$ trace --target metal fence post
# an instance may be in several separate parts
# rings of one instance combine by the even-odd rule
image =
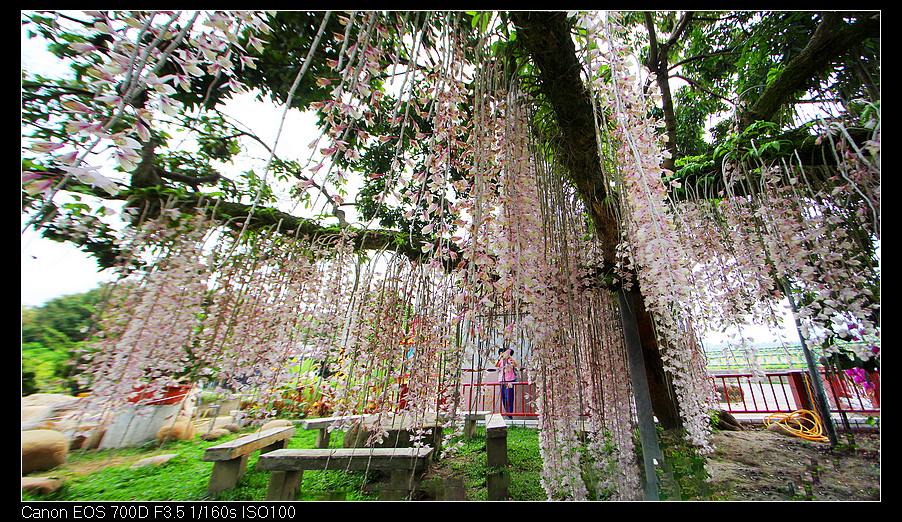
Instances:
[[[659,501],[659,491],[655,464],[664,466],[664,456],[659,446],[654,421],[645,368],[633,303],[632,295],[622,288],[618,292],[622,324],[632,384],[638,416],[638,422],[646,476],[644,500]]]

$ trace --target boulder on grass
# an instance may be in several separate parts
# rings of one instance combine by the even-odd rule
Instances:
[[[215,428],[211,430],[202,433],[201,437],[203,440],[210,441],[218,439],[231,433],[228,429],[222,428]]]
[[[30,492],[46,494],[52,493],[58,490],[62,487],[63,483],[61,479],[54,477],[21,477],[21,488],[23,492]]]
[[[230,416],[219,416],[214,419],[197,421],[195,423],[196,428],[201,432],[204,432],[217,429],[222,428],[235,432],[240,431],[240,427],[236,424],[234,419]]]
[[[23,406],[21,409],[21,427],[22,431],[38,429],[52,429],[52,418],[54,414],[54,410],[53,406],[45,405],[34,405],[30,406]]]
[[[38,429],[22,431],[21,436],[22,462],[22,473],[27,474],[37,471],[48,470],[61,465],[67,461],[68,455],[69,441],[63,434],[54,430]]]
[[[80,449],[87,450],[93,450],[98,449],[106,432],[105,426],[96,426],[88,432],[88,434],[82,444]]]
[[[22,430],[51,429],[63,431],[57,424],[77,410],[82,401],[78,398],[62,394],[37,393],[21,398],[21,412]]]
[[[130,469],[135,469],[146,466],[153,465],[161,465],[166,463],[177,456],[177,454],[165,454],[161,455],[158,455],[139,460],[130,466]]]
[[[104,436],[106,431],[104,426],[90,426],[88,427],[82,427],[63,433],[68,437],[70,442],[69,451],[72,452],[78,450],[94,450],[98,448]]]
[[[277,427],[293,426],[290,420],[284,419],[276,419],[266,423],[261,427],[261,431],[265,431],[265,430]]]
[[[720,410],[717,414],[718,418],[717,428],[723,430],[738,431],[742,431],[745,429],[737,419],[730,413],[724,410]]]
[[[189,440],[195,437],[195,430],[194,423],[188,419],[179,419],[173,422],[168,422],[157,431],[156,439],[162,443],[167,441],[184,440]]]

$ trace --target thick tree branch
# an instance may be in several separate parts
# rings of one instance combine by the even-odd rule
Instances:
[[[250,220],[247,228],[251,230],[278,227],[278,231],[287,235],[307,238],[315,242],[337,241],[343,236],[351,238],[356,250],[384,250],[398,253],[415,262],[420,262],[429,257],[422,252],[422,247],[431,240],[424,237],[411,235],[403,232],[379,229],[362,229],[349,226],[326,226],[316,221],[291,215],[274,209],[255,209],[251,215],[251,205],[217,200],[208,200],[206,205],[213,210],[212,219],[230,224],[240,230],[245,220]],[[194,204],[202,203],[198,197]],[[451,243],[452,251],[456,250]]]
[[[185,194],[177,197],[170,193],[157,192],[163,187],[147,187],[135,190],[124,190],[115,196],[93,190],[88,185],[83,185],[85,191],[107,200],[127,200],[129,207],[140,209],[145,219],[155,217],[165,201],[167,205],[177,205],[184,213],[193,213],[206,208],[212,219],[237,231],[244,229],[249,230],[275,229],[279,233],[292,237],[302,237],[321,244],[350,238],[356,250],[387,251],[402,255],[414,262],[420,263],[430,258],[432,254],[423,254],[423,246],[433,242],[434,238],[385,229],[364,229],[351,226],[327,226],[317,221],[296,216],[270,208],[254,208],[249,204],[221,200],[200,192]],[[75,243],[96,257],[101,266],[109,268],[118,256],[117,248],[113,241],[83,238]],[[57,241],[72,241],[71,237],[51,226],[45,226],[44,235]],[[447,271],[458,264],[456,260],[447,259],[442,263]],[[457,254],[460,249],[450,241],[446,246],[452,253]],[[74,179],[68,189],[77,189],[83,184]],[[245,220],[249,224],[244,227]]]
[[[142,147],[141,161],[132,173],[131,184],[131,189],[150,187],[165,186],[164,178],[191,186],[196,192],[201,184],[215,183],[222,177],[219,173],[198,177],[175,172],[170,172],[155,164],[155,141],[152,137]]]
[[[685,13],[667,42],[663,44],[658,44],[653,17],[650,12],[645,12],[644,15],[647,31],[649,35],[649,55],[646,66],[655,73],[657,83],[661,93],[662,109],[664,113],[665,131],[668,138],[668,149],[671,157],[663,159],[662,167],[671,172],[675,170],[676,147],[677,139],[676,121],[669,81],[669,56],[671,48],[676,44],[683,33],[689,26],[693,18],[693,12]]]
[[[880,38],[880,24],[879,13],[868,13],[860,14],[855,22],[850,24],[843,20],[850,13],[834,12],[824,13],[823,18],[805,48],[793,58],[750,108],[741,115],[740,130],[759,120],[769,120],[793,96],[807,87],[810,79],[819,73],[828,71],[833,64],[856,45],[869,38]]]

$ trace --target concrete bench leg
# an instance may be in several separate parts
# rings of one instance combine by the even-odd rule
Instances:
[[[288,448],[287,447],[289,441],[286,439],[284,440],[279,440],[268,446],[266,446],[260,449],[260,454],[264,454],[275,450]]]
[[[234,459],[226,461],[218,461],[214,463],[207,491],[208,494],[214,494],[235,487],[238,481],[245,473],[249,456],[245,455]]]
[[[404,500],[409,497],[414,485],[414,471],[410,470],[392,470],[390,480],[384,491],[384,500]]]
[[[477,422],[475,418],[470,417],[466,417],[464,423],[464,435],[465,439],[471,439],[475,435],[476,425]]]
[[[509,500],[509,490],[511,479],[509,470],[503,469],[493,473],[487,473],[486,479],[487,491],[487,501]]]
[[[330,433],[327,428],[321,428],[317,430],[317,434],[314,448],[328,448],[330,440]]]
[[[491,415],[486,418],[486,444],[487,466],[490,470],[487,474],[487,500],[491,501],[498,500],[506,500],[508,496],[508,490],[510,483],[510,475],[508,469],[507,440],[507,427],[500,415]]]
[[[296,500],[303,478],[303,470],[296,471],[275,471],[271,473],[270,479],[265,498],[266,501],[291,501]]]

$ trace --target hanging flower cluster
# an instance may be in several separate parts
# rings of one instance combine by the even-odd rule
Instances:
[[[47,140],[34,143],[31,148],[48,163],[58,165],[68,178],[72,177],[114,195],[121,189],[112,178],[100,173],[100,167],[85,165],[85,160],[103,144],[110,145],[114,161],[126,172],[132,172],[140,161],[140,142],[148,142],[156,111],[175,117],[179,103],[172,97],[179,91],[190,92],[194,81],[207,74],[226,79],[230,89],[237,92],[242,88],[233,74],[237,66],[255,67],[252,60],[237,43],[239,35],[247,29],[254,34],[269,32],[269,28],[259,13],[246,11],[234,12],[198,12],[185,16],[180,12],[121,12],[87,11],[94,21],[91,32],[81,41],[70,41],[69,46],[84,71],[84,89],[96,95],[89,102],[78,96],[64,97],[60,106],[72,115],[66,120],[62,141]],[[51,196],[65,182],[27,176],[28,184],[24,190],[34,194],[42,191]],[[251,35],[251,44],[261,46],[262,40]],[[168,65],[176,70],[166,75]]]
[[[111,399],[117,403],[142,397],[141,402],[153,401],[168,386],[180,383],[182,377],[192,372],[196,362],[189,348],[195,345],[203,311],[208,271],[201,245],[211,227],[201,215],[186,221],[181,228],[171,226],[171,212],[164,212],[159,219],[147,222],[140,230],[132,233],[131,252],[137,252],[150,245],[157,250],[157,261],[143,273],[119,282],[119,286],[101,319],[98,336],[86,345],[83,356],[87,371],[79,376],[92,386],[92,398],[98,399],[97,408],[110,406],[101,402]],[[131,265],[130,260],[123,260],[123,266]]]
[[[496,330],[505,342],[528,337],[535,362],[538,408],[542,422],[543,481],[551,498],[586,498],[588,492],[582,476],[586,463],[614,473],[615,479],[595,481],[595,493],[614,490],[625,499],[635,494],[636,475],[633,468],[628,373],[623,371],[622,340],[609,329],[604,337],[579,338],[573,334],[589,319],[581,314],[589,303],[598,303],[589,309],[611,324],[613,311],[607,300],[589,297],[594,286],[587,269],[601,260],[600,249],[588,237],[578,199],[547,166],[545,175],[539,174],[523,97],[515,90],[510,92],[496,79],[502,76],[491,61],[477,66],[476,89],[471,116],[462,112],[465,63],[452,33],[445,32],[446,58],[440,55],[421,92],[430,93],[430,98],[410,96],[418,102],[426,101],[430,112],[418,114],[431,120],[433,133],[421,135],[429,151],[422,169],[416,169],[398,194],[417,203],[411,212],[420,212],[427,224],[420,234],[452,234],[460,262],[451,275],[454,287],[445,287],[454,305],[454,324],[460,324],[474,342],[463,345],[484,350],[480,358],[491,359],[494,345],[480,341],[492,338]],[[603,455],[583,463],[578,419],[590,411],[599,412],[587,429]],[[409,368],[415,368],[419,354],[424,354],[427,368],[436,358],[428,353],[447,353],[425,345],[414,352]],[[449,185],[465,196],[457,202],[433,195],[447,193]],[[391,352],[374,357],[360,353],[371,369],[377,359],[392,361]],[[441,241],[423,246],[423,252],[444,254]],[[360,384],[342,397],[348,401],[370,387]],[[625,398],[613,407],[602,400],[608,393]],[[349,48],[359,48],[367,33],[362,28],[354,45],[345,40]],[[433,329],[441,330],[448,319],[438,312]],[[449,175],[452,168],[465,174],[463,179],[452,182]],[[458,217],[454,224],[442,220],[443,209]],[[426,381],[409,380],[408,393]],[[457,137],[470,128],[469,141],[463,144]],[[368,346],[393,347],[396,343],[382,342]],[[492,317],[508,319],[502,327]],[[406,113],[395,120],[407,125]],[[361,322],[352,331],[364,334]],[[395,157],[395,166],[408,164]],[[592,366],[584,361],[598,362],[603,366]],[[369,334],[381,339],[378,329]],[[592,393],[583,393],[588,382]],[[612,355],[598,358],[599,351]]]
[[[825,183],[806,180],[811,175],[793,161],[763,164],[754,151],[725,166],[726,191],[716,199],[677,204],[669,200],[664,182],[671,174],[660,167],[663,148],[647,115],[655,95],[653,86],[647,96],[640,95],[636,70],[625,62],[626,50],[618,47],[616,13],[604,19],[587,15],[583,19],[590,38],[601,34],[611,49],[604,53],[597,44],[589,53],[589,69],[596,72],[594,85],[611,134],[619,145],[617,176],[609,182],[620,188],[627,260],[635,270],[655,322],[664,357],[680,396],[679,404],[691,438],[703,448],[707,439],[705,413],[711,399],[704,373],[704,355],[695,333],[696,317],[703,317],[708,330],[737,328],[739,337],[728,343],[727,350],[735,349],[754,374],[764,375],[756,357],[755,340],[743,332],[743,325],[749,323],[776,327],[787,315],[778,301],[792,291],[798,307],[792,311],[806,342],[830,352],[849,348],[866,361],[879,336],[879,299],[871,285],[880,277],[878,263],[868,255],[875,250],[868,242],[879,241],[879,110],[866,111],[872,119],[863,125],[874,133],[866,148],[857,149],[841,125],[833,124],[821,138],[835,143],[838,173]],[[838,341],[855,341],[859,344],[846,345]]]
[[[418,68],[401,63],[400,46],[408,26],[394,22],[394,15],[366,12],[341,17],[346,29],[344,34],[334,35],[341,44],[340,56],[332,65],[338,79],[320,79],[320,85],[335,85],[331,100],[312,106],[327,116],[326,145],[319,150],[327,159],[312,168],[313,175],[328,164],[332,164],[323,179],[341,186],[351,171],[362,170],[356,150],[347,146],[349,133],[353,133],[356,144],[397,143],[390,174],[362,173],[369,177],[386,176],[383,192],[375,197],[377,204],[412,202],[406,218],[418,217],[425,225],[419,230],[405,231],[416,237],[435,237],[421,246],[429,265],[401,267],[404,261],[391,259],[396,275],[383,279],[364,271],[369,282],[353,300],[347,316],[348,345],[355,355],[347,358],[349,381],[357,384],[339,391],[343,409],[352,404],[376,404],[392,411],[435,412],[450,408],[458,361],[449,356],[453,340],[448,318],[451,297],[442,261],[456,256],[449,244],[452,224],[444,220],[445,212],[455,213],[454,202],[445,198],[450,182],[450,169],[460,160],[462,147],[456,142],[461,126],[458,104],[463,101],[464,83],[458,60],[449,56],[424,74]],[[369,83],[382,74],[385,60],[393,71],[401,67],[405,72],[395,106],[383,102],[384,92]],[[415,134],[422,156],[418,163],[404,151],[403,141],[408,133]],[[406,55],[416,58],[422,38],[415,32],[410,35],[414,48]],[[384,135],[371,135],[377,119],[390,123]],[[420,131],[413,117],[432,121],[432,133]],[[348,171],[334,171],[339,158],[348,165]],[[397,290],[388,295],[382,292],[390,280]],[[413,280],[403,282],[404,291],[397,287],[400,275]],[[378,300],[366,294],[380,287]],[[394,57],[389,52],[397,47]]]
[[[727,164],[725,197],[707,202],[679,204],[676,209],[690,245],[688,252],[694,265],[693,280],[701,309],[710,329],[739,328],[739,338],[727,344],[728,351],[734,348],[753,372],[764,374],[755,357],[754,340],[742,334],[741,326],[747,322],[775,327],[791,313],[810,348],[821,347],[825,356],[837,350],[850,349],[866,361],[871,355],[871,347],[879,345],[879,296],[873,282],[879,280],[879,261],[873,258],[873,241],[879,241],[879,229],[870,210],[875,186],[879,192],[879,170],[871,167],[879,161],[879,148],[875,159],[846,154],[838,155],[838,174],[831,179],[815,182],[804,169],[789,162],[766,164],[753,158]],[[791,291],[795,308],[787,311],[781,303]],[[848,171],[855,171],[856,182],[851,182]]]
[[[321,78],[316,82],[322,86],[335,84],[329,101],[311,103],[311,108],[316,109],[325,116],[324,132],[308,146],[318,151],[323,159],[310,169],[311,174],[308,180],[301,182],[301,189],[312,185],[325,187],[328,182],[341,187],[348,179],[349,172],[338,167],[339,158],[349,162],[351,170],[359,158],[356,148],[349,146],[350,136],[356,134],[355,139],[363,145],[372,139],[362,127],[374,125],[374,119],[378,114],[382,91],[370,84],[380,71],[379,61],[382,57],[379,40],[386,30],[378,13],[362,13],[363,20],[357,24],[352,16],[341,16],[340,19],[347,29],[346,34],[336,34],[332,37],[341,44],[340,56],[330,64],[339,78]],[[341,198],[336,195],[330,195],[335,204],[342,204]],[[355,27],[359,31],[356,39],[351,39],[351,32]],[[316,181],[316,176],[321,176],[321,181]],[[327,171],[319,173],[325,166]],[[321,145],[324,137],[327,143]]]
[[[473,163],[467,179],[469,198],[462,202],[468,224],[462,257],[465,262],[456,275],[462,288],[456,299],[462,313],[459,317],[484,361],[495,357],[493,339],[511,346],[529,345],[529,377],[536,390],[534,402],[540,421],[540,449],[543,460],[542,482],[550,499],[585,499],[591,495],[632,499],[636,492],[637,477],[633,459],[631,391],[619,331],[619,316],[602,290],[597,289],[588,269],[601,261],[601,249],[586,228],[583,205],[571,188],[564,185],[562,176],[537,156],[528,104],[516,86],[499,85],[491,62],[477,68]],[[579,433],[587,434],[591,451],[587,452]],[[586,484],[587,472],[594,480]],[[600,321],[607,327],[596,329]]]
[[[337,322],[346,293],[343,286],[349,273],[344,263],[331,264],[330,255],[342,260],[341,251],[310,244],[302,238],[290,238],[273,231],[238,240],[238,250],[228,241],[220,241],[213,256],[221,260],[210,284],[211,298],[199,336],[204,346],[205,359],[210,366],[208,378],[217,380],[227,386],[241,391],[254,390],[258,401],[264,403],[278,400],[279,391],[292,377],[286,370],[289,361],[298,356],[299,345],[314,345],[313,354],[328,353],[335,332],[341,326]]]
[[[386,434],[386,428],[393,422],[394,414],[404,414],[416,420],[452,419],[459,363],[455,338],[447,321],[450,301],[447,289],[448,276],[427,266],[415,265],[405,258],[393,255],[385,259],[386,271],[377,270],[379,263],[366,263],[355,277],[353,294],[343,315],[342,340],[340,346],[342,357],[337,368],[343,376],[334,393],[336,412],[349,415],[360,413],[387,413],[376,418],[370,442],[376,441]]]
[[[145,403],[157,397],[165,387],[177,383],[213,382],[249,394],[259,405],[279,402],[298,377],[287,370],[302,354],[321,360],[325,370],[336,377],[319,385],[338,413],[352,414],[377,411],[449,412],[456,384],[448,319],[450,299],[441,275],[397,257],[390,258],[391,277],[375,273],[376,261],[361,267],[347,237],[319,244],[273,231],[210,241],[211,224],[204,220],[204,209],[198,209],[195,218],[185,218],[175,208],[133,230],[130,252],[145,252],[153,260],[146,273],[136,273],[121,282],[100,321],[99,333],[86,348],[84,377],[102,406],[113,408],[141,392]]]
[[[805,184],[769,185],[770,191],[762,195],[761,200],[753,203],[763,222],[762,239],[768,257],[773,260],[776,280],[783,282],[790,291],[798,293],[796,317],[800,322],[801,334],[812,346],[822,346],[827,356],[839,347],[839,341],[857,341],[862,344],[852,345],[866,361],[871,355],[870,346],[878,342],[879,297],[872,283],[878,279],[879,267],[869,254],[874,248],[863,243],[874,240],[863,233],[853,235],[855,231],[867,231],[869,215],[844,214],[840,209],[849,208],[840,201],[856,196],[855,185],[845,184],[829,189],[812,190]],[[791,171],[788,175],[801,175]]]
[[[707,376],[705,358],[692,317],[692,265],[688,263],[687,246],[668,198],[664,178],[669,174],[662,166],[662,159],[667,153],[656,130],[659,123],[649,117],[650,110],[659,98],[655,82],[651,82],[647,93],[643,93],[641,73],[645,68],[628,62],[629,53],[620,34],[618,13],[609,13],[602,18],[583,16],[582,22],[595,45],[587,58],[593,89],[597,94],[600,111],[608,121],[608,133],[616,147],[614,163],[618,166],[609,182],[618,188],[620,199],[621,227],[627,247],[623,252],[635,273],[655,322],[657,336],[666,370],[672,375],[688,439],[703,450],[709,450],[710,424],[707,420],[709,401],[713,402],[713,388]]]

